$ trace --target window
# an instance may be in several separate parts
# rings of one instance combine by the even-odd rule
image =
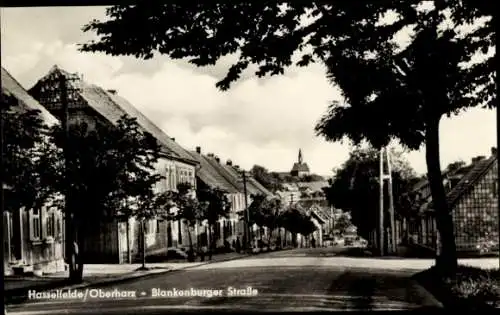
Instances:
[[[492,188],[493,192],[493,196],[496,197],[498,197],[498,179],[494,178],[493,179]]]
[[[160,229],[160,225],[162,221],[163,223],[163,220],[158,220],[157,218],[156,223],[156,233],[159,233]]]
[[[40,210],[38,209],[33,209],[29,211],[29,222],[30,240],[32,241],[36,241],[40,240],[41,236],[41,227],[40,214]]]
[[[165,186],[166,190],[170,190],[171,189],[170,186],[170,170],[167,166],[165,176]]]
[[[147,220],[144,225],[145,230],[145,234],[155,234],[159,232],[157,230],[158,226],[156,222],[155,222],[156,220],[152,219],[154,220]]]
[[[53,215],[55,219],[54,235],[59,238],[62,237],[62,217],[61,212],[57,211],[58,212],[54,211],[53,214]]]
[[[45,223],[44,238],[53,237],[54,237],[54,225],[55,227],[54,217],[53,215],[54,211],[50,210],[49,210],[44,218]]]

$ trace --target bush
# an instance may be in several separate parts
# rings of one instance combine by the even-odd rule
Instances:
[[[459,266],[455,279],[451,279],[445,280],[446,285],[457,298],[471,302],[496,306],[500,305],[500,272],[498,269],[494,270],[487,270],[466,266]]]

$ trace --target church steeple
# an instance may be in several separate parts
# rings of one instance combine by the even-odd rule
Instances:
[[[291,175],[297,177],[301,177],[301,176],[309,174],[309,168],[307,164],[303,161],[302,151],[299,147],[298,157],[298,161],[294,163],[294,164],[291,171]]]

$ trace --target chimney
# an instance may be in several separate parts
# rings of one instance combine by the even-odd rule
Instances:
[[[196,152],[199,154],[201,154],[201,147],[199,146],[196,147]]]
[[[493,156],[497,156],[497,148],[496,147],[492,147],[491,150],[491,155]]]
[[[215,156],[215,159],[217,163],[220,163],[220,158],[217,156]]]
[[[116,95],[117,91],[118,90],[113,89],[110,89],[106,91],[109,92],[111,94]]]
[[[208,153],[207,156],[212,158],[213,156],[214,158],[214,154],[212,153]]]
[[[232,166],[232,162],[229,158],[226,162],[226,165],[231,166]]]
[[[171,140],[175,142],[175,137],[172,137]]]
[[[235,165],[234,167],[235,169],[239,169],[240,168],[239,165]]]

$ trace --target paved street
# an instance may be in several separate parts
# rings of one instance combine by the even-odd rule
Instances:
[[[264,254],[250,258],[210,264],[151,277],[133,280],[111,287],[94,287],[87,289],[80,289],[79,293],[88,297],[69,300],[63,300],[60,293],[51,300],[42,297],[36,300],[29,300],[26,304],[9,306],[9,314],[134,314],[140,312],[146,314],[162,314],[170,311],[211,310],[257,311],[262,310],[294,311],[374,310],[396,310],[415,309],[423,306],[436,307],[440,304],[426,291],[409,278],[412,274],[405,271],[395,271],[360,268],[352,268],[336,265],[337,257],[324,257],[324,249],[300,249]],[[116,297],[119,292],[127,297]],[[109,297],[98,297],[107,294]]]

